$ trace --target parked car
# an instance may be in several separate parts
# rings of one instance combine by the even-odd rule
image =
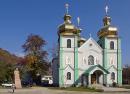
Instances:
[[[1,84],[2,86],[3,87],[12,87],[13,83],[5,83]]]
[[[45,86],[51,86],[53,83],[52,76],[45,76],[41,78],[42,85]]]

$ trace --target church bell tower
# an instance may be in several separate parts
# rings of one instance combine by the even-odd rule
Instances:
[[[58,34],[59,40],[58,38],[59,50],[59,86],[61,87],[65,87],[66,85],[70,85],[75,84],[75,83],[77,80],[79,76],[78,73],[78,39],[80,35],[81,30],[74,25],[72,24],[71,19],[72,18],[70,14],[69,16],[68,9],[69,5],[67,3],[66,5],[66,14],[64,16],[64,23],[59,26],[58,30]]]
[[[118,29],[115,27],[111,25],[111,18],[112,17],[108,16],[108,6],[106,5],[105,11],[106,9],[106,14],[104,18],[103,19],[103,28],[100,29],[97,35],[98,35],[99,39],[98,44],[99,42],[99,44],[103,49],[103,67],[110,72],[109,74],[105,75],[104,76],[104,84],[109,85],[110,85],[115,82],[116,83],[119,85],[122,85],[122,64],[121,49],[121,39],[118,34]]]

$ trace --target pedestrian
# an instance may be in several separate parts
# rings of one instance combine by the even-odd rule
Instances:
[[[15,88],[15,84],[12,84],[12,93],[14,93]]]

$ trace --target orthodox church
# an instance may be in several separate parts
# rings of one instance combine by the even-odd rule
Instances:
[[[78,27],[75,26],[71,21],[71,15],[69,15],[67,11],[65,15],[64,16],[64,20],[63,24],[60,25],[58,29],[58,45],[59,43],[58,52],[58,57],[52,60],[52,71],[53,81],[54,85],[58,85],[60,87],[78,86],[88,86],[92,84],[101,84],[106,86],[110,86],[114,83],[117,83],[118,85],[122,85],[122,74],[121,45],[121,40],[119,36],[118,37],[118,32],[117,28],[111,25],[111,18],[108,14],[108,6],[106,6],[106,14],[104,18],[103,19],[103,26],[97,33],[98,37],[98,41],[94,40],[90,35],[90,38],[88,39],[83,38],[81,35],[82,30]]]

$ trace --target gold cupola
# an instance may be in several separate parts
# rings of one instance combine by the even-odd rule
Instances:
[[[64,16],[64,23],[59,26],[58,29],[58,34],[65,35],[71,35],[78,34],[82,31],[74,25],[72,24],[71,19],[72,18],[71,15],[68,14],[68,6],[67,7],[66,6],[67,12]]]
[[[98,35],[99,38],[106,37],[117,37],[118,36],[118,32],[117,28],[111,25],[111,18],[112,17],[108,16],[108,6],[106,6],[106,15],[103,19],[104,26],[99,30]]]

